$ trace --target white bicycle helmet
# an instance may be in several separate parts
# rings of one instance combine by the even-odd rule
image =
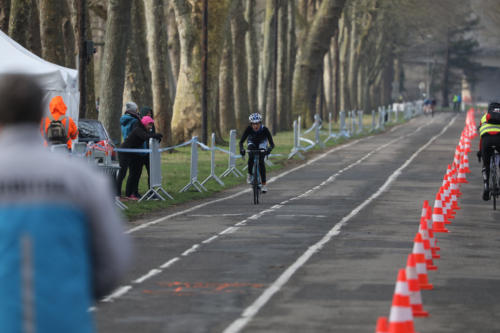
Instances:
[[[249,118],[250,123],[261,123],[262,121],[262,116],[258,113],[254,113],[250,115]]]

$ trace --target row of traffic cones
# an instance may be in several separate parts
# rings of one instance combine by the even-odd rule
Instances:
[[[450,225],[455,216],[456,211],[460,209],[457,199],[461,196],[460,185],[467,182],[465,174],[470,173],[468,162],[471,141],[477,134],[474,118],[474,110],[470,109],[467,114],[465,126],[456,149],[453,162],[448,167],[441,186],[435,197],[433,208],[426,199],[423,204],[418,231],[415,236],[412,252],[407,256],[406,268],[399,269],[389,318],[379,316],[376,327],[376,333],[415,333],[413,318],[418,317],[428,317],[429,313],[423,309],[421,290],[430,290],[434,287],[429,281],[427,272],[437,270],[434,260],[440,258],[436,235],[440,233],[448,233],[447,225]]]

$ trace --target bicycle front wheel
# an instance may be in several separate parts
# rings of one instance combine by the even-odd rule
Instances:
[[[253,188],[253,194],[254,204],[259,204],[260,189],[258,185],[254,185]]]

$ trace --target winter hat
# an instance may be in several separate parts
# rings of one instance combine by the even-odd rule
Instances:
[[[154,121],[151,117],[147,116],[144,116],[141,120],[142,124],[145,126],[146,126],[151,123],[154,123]]]
[[[146,116],[150,111],[153,118],[153,111],[151,107],[147,106],[144,106],[140,108],[140,113],[141,117],[142,117]]]
[[[128,111],[133,111],[137,112],[138,108],[137,104],[131,101],[127,102],[126,105],[125,110]]]

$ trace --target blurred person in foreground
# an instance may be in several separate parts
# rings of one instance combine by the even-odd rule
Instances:
[[[95,328],[90,307],[98,300],[109,293],[115,288],[129,263],[130,243],[123,231],[122,222],[115,208],[109,180],[86,164],[57,153],[50,153],[43,145],[38,129],[42,116],[42,90],[34,81],[26,76],[14,74],[2,74],[0,78],[0,160],[0,332],[94,332]]]
[[[51,101],[49,105],[50,114],[41,122],[41,127],[40,129],[45,140],[45,145],[52,144],[67,144],[68,151],[72,149],[72,140],[76,139],[78,135],[78,130],[77,126],[71,117],[66,116],[67,107],[62,97],[60,96],[55,96]]]

